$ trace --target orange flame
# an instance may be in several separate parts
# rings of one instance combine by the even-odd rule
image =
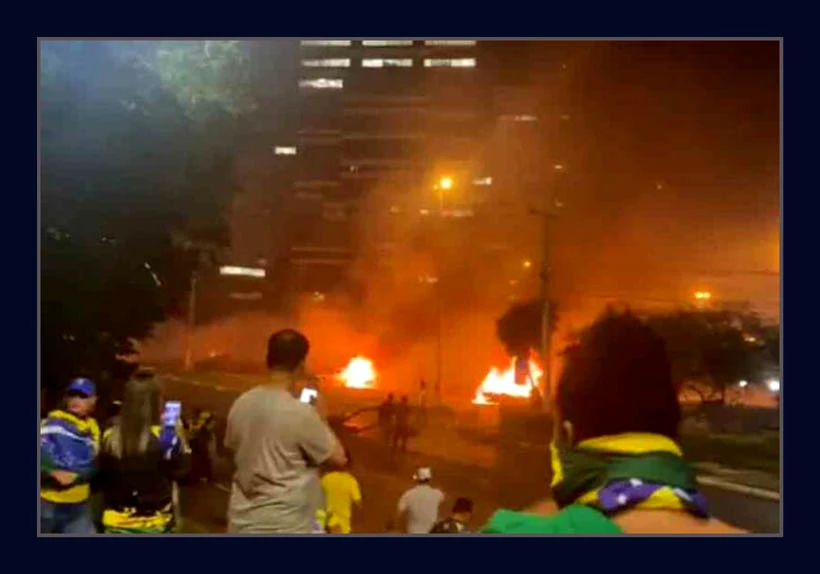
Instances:
[[[494,397],[501,395],[520,398],[529,398],[532,390],[532,385],[540,379],[543,373],[542,369],[534,360],[530,359],[528,365],[532,382],[528,381],[522,385],[515,381],[515,358],[507,369],[502,372],[495,367],[491,368],[479,387],[472,402],[477,405],[488,405],[497,403]]]
[[[372,361],[360,356],[356,356],[349,361],[348,365],[336,376],[343,382],[346,387],[360,389],[371,388],[375,385],[376,373]]]

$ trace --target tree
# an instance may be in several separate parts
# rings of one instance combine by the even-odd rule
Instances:
[[[41,246],[41,376],[45,387],[61,387],[69,377],[83,372],[98,378],[122,376],[133,366],[125,360],[134,353],[133,342],[148,335],[155,323],[182,309],[197,254],[186,250],[175,237],[181,236],[218,245],[226,242],[226,229],[222,217],[234,187],[232,159],[238,130],[235,118],[240,106],[228,105],[232,92],[188,86],[199,79],[194,65],[181,58],[186,73],[175,75],[164,49],[172,54],[203,52],[202,42],[170,43],[144,42],[54,42],[41,44]],[[212,67],[216,76],[232,56],[216,49],[218,57],[193,58],[203,74]],[[200,82],[205,86],[220,85],[212,80]]]
[[[767,369],[772,368],[771,344],[766,343],[779,328],[764,324],[758,315],[748,310],[742,309],[690,310],[686,309],[664,314],[656,314],[648,317],[649,324],[664,337],[672,363],[673,375],[678,384],[698,393],[704,402],[712,401],[725,402],[728,389],[738,384],[740,380],[753,381],[760,380]]]
[[[496,322],[496,334],[510,356],[518,357],[527,356],[534,349],[540,351],[541,343],[543,302],[540,298],[512,305],[507,310]],[[551,318],[550,323],[552,335],[556,330],[558,317],[555,303],[550,305]]]

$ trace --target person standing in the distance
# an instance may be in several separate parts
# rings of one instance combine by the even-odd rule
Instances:
[[[396,406],[393,393],[389,393],[386,398],[379,407],[378,412],[378,424],[383,439],[386,445],[390,446],[394,432],[395,420],[395,414]]]
[[[91,417],[97,401],[96,387],[90,379],[78,378],[71,381],[65,394],[64,407],[50,412],[40,426],[40,469],[41,479],[40,502],[40,529],[43,534],[92,534],[96,532],[89,503],[91,493],[90,482],[96,471],[96,462],[100,440],[100,432],[97,422]]]
[[[470,533],[468,527],[472,518],[473,512],[473,502],[470,498],[459,497],[456,501],[453,507],[451,515],[447,518],[436,523],[429,533],[433,534],[453,534]]]
[[[190,435],[190,444],[192,451],[192,466],[191,473],[193,479],[206,483],[211,482],[213,478],[213,465],[212,454],[216,423],[213,414],[205,409],[196,413]]]
[[[347,460],[344,449],[332,431],[313,406],[299,401],[295,395],[304,376],[305,361],[309,351],[309,341],[296,330],[288,329],[272,334],[268,340],[267,363],[270,374],[267,384],[255,387],[238,398],[229,412],[225,437],[225,447],[233,453],[235,470],[232,482],[228,513],[228,531],[232,533],[311,533],[317,531],[316,515],[325,507],[318,471],[320,465],[344,466]]]
[[[410,407],[408,398],[405,394],[401,399],[395,410],[395,419],[392,446],[394,452],[399,452],[406,453],[408,440],[411,434],[410,417]]]
[[[353,506],[361,510],[362,498],[359,483],[351,471],[352,461],[347,451],[347,462],[344,467],[338,470],[332,470],[324,474],[321,480],[326,502],[325,513],[327,529],[331,533],[347,534],[352,532],[352,522]]]
[[[428,404],[427,389],[427,384],[425,380],[421,379],[419,386],[419,422],[422,426],[427,423],[427,408]]]
[[[425,534],[429,533],[438,520],[439,507],[445,498],[444,492],[431,486],[432,474],[430,467],[420,467],[414,475],[415,486],[404,492],[398,503],[397,514],[397,523],[404,526],[405,533],[414,534]]]

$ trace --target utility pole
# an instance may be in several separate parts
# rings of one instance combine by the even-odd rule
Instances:
[[[540,274],[540,295],[542,303],[541,316],[541,354],[543,362],[543,382],[542,397],[545,408],[549,408],[549,403],[551,396],[551,312],[549,294],[550,252],[549,238],[550,214],[542,213],[543,223],[543,250]]]
[[[192,270],[190,278],[190,289],[188,302],[184,357],[184,367],[185,371],[191,371],[193,368],[193,353],[192,348],[196,317],[197,288],[198,278],[197,270]]]
[[[442,405],[443,350],[443,297],[442,286],[443,264],[444,259],[441,244],[442,236],[445,228],[444,223],[444,214],[445,204],[444,191],[452,187],[452,180],[448,178],[443,178],[435,187],[438,193],[439,221],[439,245],[437,251],[437,275],[435,287],[436,292],[437,334],[436,365],[436,382],[435,386],[436,396],[439,405]]]
[[[549,410],[552,390],[551,347],[551,337],[553,328],[552,321],[552,306],[549,295],[549,285],[551,269],[550,247],[551,233],[551,221],[555,214],[551,211],[543,211],[531,208],[530,213],[541,217],[543,222],[542,257],[539,275],[540,283],[539,295],[542,302],[541,315],[541,329],[540,352],[543,362],[543,382],[542,397],[545,410]]]

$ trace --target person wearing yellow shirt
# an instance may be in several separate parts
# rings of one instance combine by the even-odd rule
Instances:
[[[40,426],[40,472],[41,478],[40,501],[40,529],[42,534],[94,534],[96,530],[93,522],[89,501],[91,492],[90,481],[97,471],[97,458],[100,442],[100,431],[96,422],[91,416],[96,405],[97,397],[95,384],[87,378],[77,378],[72,380],[65,394],[63,408],[51,411]]]
[[[360,509],[362,502],[361,490],[358,482],[351,472],[351,459],[348,451],[346,465],[341,469],[328,472],[321,479],[322,486],[325,496],[325,517],[327,530],[331,533],[347,534],[352,532],[352,514],[354,505]]]

